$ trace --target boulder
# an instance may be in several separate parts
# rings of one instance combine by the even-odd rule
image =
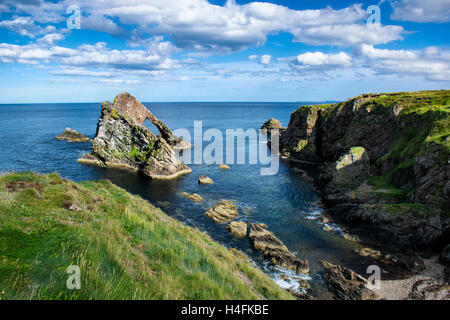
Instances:
[[[334,295],[336,299],[343,300],[374,300],[379,298],[376,293],[366,287],[367,280],[350,269],[337,265],[332,264],[326,261],[320,261],[321,264],[325,271],[324,280],[330,292]]]
[[[240,238],[245,238],[247,234],[247,223],[245,222],[237,222],[231,221],[226,227],[226,229],[232,233],[235,237]]]
[[[68,127],[69,128],[66,128],[64,132],[56,137],[56,139],[61,140],[66,140],[74,142],[85,142],[90,141],[90,139],[77,131],[72,129]]]
[[[284,268],[290,269],[300,273],[309,273],[309,265],[307,260],[301,260],[292,253],[289,250],[275,235],[260,224],[250,224],[250,229],[249,238],[253,247],[263,252],[265,258],[269,259],[272,264],[278,265]]]
[[[220,169],[229,170],[230,168],[228,165],[224,164],[220,164],[218,168]]]
[[[127,93],[122,93],[115,98],[113,105],[106,101],[102,105],[101,115],[98,122],[96,135],[92,142],[91,151],[78,160],[81,163],[125,169],[141,173],[153,179],[170,179],[191,172],[191,169],[179,160],[171,147],[181,140],[175,137],[170,130],[162,121],[157,119],[136,99]],[[156,136],[142,124],[147,118],[159,128],[162,135]]]
[[[229,222],[235,218],[237,217],[238,213],[237,206],[233,204],[230,200],[222,200],[215,205],[213,207],[209,208],[207,212],[205,212],[205,216],[213,220],[214,222],[219,223],[225,223]]]
[[[200,184],[212,184],[214,183],[212,179],[205,175],[201,175],[200,177],[199,175],[198,182]]]
[[[279,120],[272,118],[268,120],[262,125],[261,129],[272,130],[278,130],[283,128],[281,123]]]
[[[183,192],[181,195],[194,202],[199,202],[203,201],[203,198],[199,195],[195,193],[191,194],[187,193],[188,192]]]

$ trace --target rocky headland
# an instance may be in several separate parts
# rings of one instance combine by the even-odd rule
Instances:
[[[440,251],[450,240],[449,218],[450,174],[449,156],[450,140],[449,134],[450,90],[361,95],[341,103],[301,107],[292,114],[287,130],[281,133],[280,144],[282,154],[307,172],[313,177],[327,213],[336,221],[341,223],[367,243],[395,252],[401,251],[418,252]]]
[[[360,95],[341,103],[307,106],[303,106],[292,113],[288,128],[280,132],[280,156],[289,161],[314,182],[314,189],[319,193],[325,221],[334,221],[344,228],[345,239],[354,239],[375,249],[365,248],[355,253],[361,261],[381,266],[383,280],[393,291],[398,290],[397,296],[391,297],[386,291],[380,294],[381,298],[417,298],[432,287],[449,288],[445,284],[445,274],[449,273],[447,259],[450,240],[450,162],[449,158],[450,142],[450,90],[430,91]],[[363,287],[361,278],[343,267],[323,262],[328,288],[339,299],[372,299],[377,297]],[[431,278],[422,275],[426,270],[440,270]],[[407,293],[401,293],[400,286],[411,288]],[[440,255],[440,263],[447,265],[440,268],[435,266]]]
[[[188,143],[175,135],[162,121],[158,119],[141,103],[128,93],[121,93],[115,98],[113,103],[106,102],[102,103],[101,114],[97,126],[96,134],[91,146],[91,152],[77,160],[82,163],[125,169],[141,173],[153,179],[170,179],[191,172],[191,169],[179,160],[173,149],[191,147]],[[156,136],[142,124],[148,119],[159,130],[160,134]]]

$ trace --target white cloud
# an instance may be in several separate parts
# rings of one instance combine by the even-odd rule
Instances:
[[[450,51],[445,50],[441,50],[435,47],[430,47],[420,51],[400,50],[377,49],[370,45],[363,45],[355,52],[367,60],[367,66],[381,74],[394,74],[400,76],[417,76],[426,78],[427,80],[440,81],[450,81]]]
[[[56,42],[64,39],[64,37],[62,34],[58,33],[50,33],[37,40],[38,43],[40,43],[48,45],[54,45],[55,43]]]
[[[164,45],[161,47],[157,45],[151,49],[145,50],[111,50],[107,48],[105,43],[100,42],[93,45],[82,45],[75,49],[57,46],[46,46],[41,43],[29,45],[16,45],[4,43],[0,43],[0,61],[5,62],[15,62],[31,64],[54,62],[69,66],[84,67],[108,67],[114,69],[125,69],[146,71],[171,69],[177,67],[176,61],[169,58],[170,53]],[[164,50],[159,51],[160,48]]]
[[[15,17],[10,20],[6,20],[0,21],[0,28],[5,28],[21,35],[26,36],[32,38],[36,37],[38,35],[53,32],[57,29],[51,25],[44,27],[35,24],[34,20],[30,17],[18,16],[20,17]]]
[[[270,55],[262,55],[259,63],[263,65],[269,65],[271,61],[272,56]]]
[[[59,21],[56,16],[65,18],[65,10],[69,4],[78,4],[83,11],[82,27],[109,33],[115,35],[127,35],[126,30],[116,23],[131,26],[139,26],[132,32],[127,33],[136,40],[166,34],[176,46],[183,49],[195,50],[197,54],[204,52],[216,52],[227,53],[265,44],[268,35],[284,32],[291,33],[296,41],[312,44],[322,44],[346,46],[363,43],[378,44],[400,39],[404,31],[401,26],[379,26],[369,31],[365,24],[367,14],[359,3],[342,9],[335,10],[330,7],[314,10],[294,10],[285,6],[264,2],[253,2],[241,5],[232,0],[228,0],[224,6],[214,5],[205,0],[120,0],[95,2],[86,0],[67,0],[54,4],[44,2],[39,6],[18,6],[21,11],[32,15],[36,21]]]
[[[132,79],[133,80],[125,79],[101,79],[100,82],[106,84],[116,85],[131,84],[138,84],[142,82],[140,80]]]
[[[397,20],[419,22],[450,22],[450,0],[401,0],[392,2],[393,12],[390,19]]]
[[[296,57],[289,62],[292,68],[298,71],[309,71],[313,70],[318,71],[326,71],[352,66],[352,59],[346,52],[342,52],[335,54],[326,54],[319,51],[314,52],[309,52],[301,54]]]

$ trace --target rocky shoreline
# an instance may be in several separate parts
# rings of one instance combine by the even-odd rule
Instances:
[[[423,263],[433,257],[445,255],[445,248],[450,243],[449,194],[450,189],[449,142],[449,90],[435,91],[361,95],[342,103],[301,107],[292,114],[288,128],[280,132],[280,156],[297,168],[313,183],[315,191],[320,195],[320,205],[323,210],[323,220],[332,221],[343,227],[346,238],[380,250],[360,257],[369,263],[381,265],[383,271],[382,280],[390,281],[390,287],[402,286],[405,281],[410,281],[409,292],[391,296],[383,291],[380,298],[427,298],[426,285],[418,283],[428,281],[429,287],[440,288],[447,293],[435,294],[436,298],[448,299],[448,279],[444,277],[449,268],[448,263],[430,280],[423,274],[429,272]],[[275,123],[274,118],[267,122]],[[414,290],[423,292],[413,294]],[[416,279],[412,285],[410,279]]]

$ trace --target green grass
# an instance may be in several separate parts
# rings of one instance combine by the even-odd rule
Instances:
[[[260,298],[275,299],[293,299],[291,295],[281,289],[266,275],[252,266],[244,255],[227,249],[199,231],[183,225],[138,196],[134,196],[107,181],[76,183],[61,179],[57,174],[43,175],[27,172],[10,174],[0,177],[0,299],[256,299]],[[67,277],[66,268],[73,264],[81,268],[81,290],[69,290],[66,286]],[[67,209],[74,204],[78,205],[83,211],[71,211]]]

